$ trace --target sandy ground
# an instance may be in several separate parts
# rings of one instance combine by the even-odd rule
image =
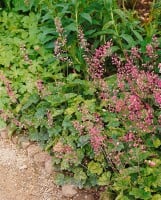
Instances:
[[[15,145],[10,142],[6,140],[7,141],[1,139],[0,142],[0,200],[62,200],[67,199],[62,197],[61,191],[58,187],[53,184],[52,177],[47,174],[43,168],[35,166],[31,159],[26,155],[24,150],[22,149],[18,149]]]

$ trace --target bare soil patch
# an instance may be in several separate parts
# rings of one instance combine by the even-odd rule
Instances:
[[[0,200],[54,200],[67,199],[62,196],[61,190],[57,186],[53,184],[53,178],[47,174],[44,168],[36,166],[30,158],[26,154],[24,150],[18,148],[8,140],[0,139]]]
[[[68,185],[61,187],[56,186],[53,181],[55,173],[53,172],[51,175],[51,168],[49,160],[46,161],[46,152],[41,152],[39,147],[31,144],[28,146],[26,142],[23,142],[23,148],[20,148],[20,146],[11,142],[10,140],[3,137],[4,138],[0,138],[0,200],[92,200],[99,199],[94,195],[86,191],[75,189],[73,189],[73,186]],[[44,163],[47,164],[44,167]],[[43,164],[41,161],[42,158]]]

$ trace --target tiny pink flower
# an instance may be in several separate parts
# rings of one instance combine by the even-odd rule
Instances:
[[[150,44],[146,46],[146,52],[149,57],[152,58],[154,54],[154,50],[152,45]]]
[[[156,165],[157,164],[153,161],[148,160],[147,163],[150,167],[155,167]]]
[[[161,72],[161,63],[159,63],[158,65],[159,71],[160,74]]]
[[[161,91],[156,91],[154,94],[155,100],[161,107]]]

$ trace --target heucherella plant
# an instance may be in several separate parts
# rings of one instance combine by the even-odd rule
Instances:
[[[64,15],[59,15],[62,20],[63,27],[59,18],[55,18],[55,29],[52,20],[48,23],[52,26],[47,30],[46,20],[53,18],[52,12],[44,14],[46,9],[42,12],[43,18],[32,12],[28,17],[14,13],[8,15],[3,11],[1,26],[0,49],[1,53],[0,64],[0,93],[1,97],[0,106],[0,117],[4,121],[3,126],[7,125],[10,130],[10,135],[19,133],[29,137],[31,141],[40,142],[43,148],[53,156],[54,169],[61,173],[56,180],[57,184],[62,185],[68,183],[76,184],[79,188],[99,186],[103,191],[107,185],[106,199],[159,199],[161,192],[161,161],[160,157],[161,143],[160,129],[161,121],[161,84],[160,73],[161,69],[160,52],[160,44],[155,36],[146,46],[147,41],[141,43],[141,48],[135,45],[127,34],[121,35],[120,34],[121,23],[117,24],[115,31],[119,28],[116,37],[106,42],[106,36],[98,41],[96,36],[91,39],[91,31],[83,33],[83,31],[79,26],[84,24],[84,18],[91,23],[90,27],[94,28],[96,22],[95,13],[91,7],[90,15],[87,11],[82,15],[71,15],[77,18],[77,27],[73,26],[73,22],[68,20],[70,15],[68,11],[70,5],[77,1],[69,1],[69,7],[59,6],[55,11],[61,9],[65,11],[66,20],[62,19]],[[109,27],[120,21],[110,21],[106,18],[103,23],[107,23],[103,30],[109,31]],[[121,51],[116,46],[117,37],[122,44],[122,48],[127,46],[123,53],[114,54]],[[126,27],[132,28],[131,24],[127,25],[123,19]],[[115,13],[123,15],[117,9]],[[78,32],[78,39],[74,33]],[[113,34],[109,32],[108,38]],[[128,40],[124,46],[125,39]],[[74,14],[78,14],[77,9]],[[82,19],[81,24],[78,19]],[[44,45],[48,46],[46,50]],[[130,51],[131,44],[133,47]]]
[[[73,125],[78,132],[80,136],[89,136],[89,141],[96,157],[102,155],[103,157],[101,161],[107,164],[104,165],[107,171],[112,171],[117,176],[110,180],[115,182],[111,189],[118,192],[118,199],[124,197],[119,188],[119,181],[127,178],[121,174],[127,169],[128,178],[128,179],[123,190],[129,198],[137,197],[133,188],[128,190],[127,188],[131,186],[136,188],[139,181],[139,176],[143,175],[143,169],[148,167],[152,168],[160,165],[157,160],[159,158],[157,152],[154,156],[151,152],[151,148],[156,148],[160,147],[161,143],[159,135],[160,131],[160,114],[161,80],[158,73],[160,69],[159,52],[159,44],[155,36],[152,43],[147,45],[143,53],[138,47],[133,47],[129,53],[125,51],[125,59],[123,60],[116,55],[111,53],[111,49],[112,45],[111,41],[100,47],[92,54],[86,46],[82,45],[85,53],[84,58],[87,63],[88,67],[89,76],[95,90],[96,108],[95,112],[91,113],[89,107],[84,107],[84,104],[79,111],[82,117],[73,121]],[[105,64],[106,57],[110,57],[113,65],[117,67],[117,75],[106,78],[104,74]],[[143,193],[147,196],[145,199],[149,199],[152,197],[150,192],[140,189],[138,192],[138,197],[144,200]],[[137,183],[132,183],[130,179],[135,178]],[[158,189],[154,190],[157,194]],[[80,41],[85,39],[81,37]],[[87,42],[81,43],[87,45]],[[131,174],[130,170],[134,170]],[[105,184],[109,184],[108,180]],[[113,82],[113,85],[108,84]],[[150,146],[148,142],[152,143]]]
[[[17,101],[16,96],[13,90],[11,85],[11,81],[9,81],[3,73],[3,71],[0,71],[0,80],[4,85],[6,89],[7,94],[9,97],[11,101],[11,102],[15,103]]]
[[[156,116],[155,107],[160,108],[161,86],[161,81],[159,75],[155,73],[159,70],[160,63],[158,61],[158,57],[157,51],[159,44],[156,37],[153,37],[152,43],[147,45],[146,48],[145,54],[141,53],[138,48],[134,47],[131,50],[131,54],[125,53],[125,61],[121,61],[121,59],[116,55],[111,55],[111,50],[112,42],[110,41],[104,45],[95,50],[94,54],[89,54],[89,50],[87,47],[87,42],[82,42],[83,45],[81,47],[84,49],[85,53],[84,57],[89,67],[88,68],[89,75],[99,91],[99,97],[102,101],[106,101],[105,107],[111,109],[119,115],[121,116],[122,120],[130,122],[129,130],[131,129],[137,132],[151,132],[155,131],[156,125],[156,119],[154,120]],[[104,74],[104,68],[105,58],[109,57],[111,56],[113,65],[115,65],[117,69],[117,86],[113,91],[109,91],[109,86],[105,83]],[[79,35],[80,41],[86,41],[83,34],[81,30]]]
[[[91,145],[93,149],[96,154],[100,151],[102,145],[103,145],[105,137],[102,135],[103,129],[104,131],[104,126],[101,118],[99,114],[100,113],[90,113],[87,106],[83,106],[78,110],[80,111],[82,115],[81,122],[77,121],[73,121],[73,124],[77,131],[79,132],[80,136],[89,134],[90,140]]]
[[[94,53],[89,50],[89,45],[84,36],[84,34],[81,28],[79,28],[78,33],[78,38],[80,47],[84,50],[84,52],[83,56],[85,60],[88,67],[88,71],[87,69],[89,75],[92,80],[99,79],[101,79],[103,76],[104,72],[104,68],[105,58],[110,57],[112,52],[111,49],[112,44],[112,40],[111,40],[107,42],[103,45],[96,49]]]
[[[156,49],[150,43],[146,48],[146,55],[148,59],[145,63],[142,61],[143,55],[136,48],[131,50],[131,56],[127,55],[125,61],[121,62],[119,58],[115,56],[112,57],[112,62],[116,65],[117,69],[117,83],[118,89],[117,93],[113,97],[113,102],[112,102],[116,112],[121,113],[121,116],[128,121],[129,119],[133,128],[137,132],[154,132],[157,124],[156,116],[161,105],[160,103],[161,91],[161,80],[158,74],[156,74],[154,70],[159,64],[157,60],[158,56],[156,53]]]
[[[67,46],[67,40],[65,32],[63,27],[62,26],[61,20],[60,20],[57,16],[54,20],[56,28],[56,32],[58,33],[58,36],[55,42],[54,43],[54,54],[55,56],[60,62],[65,63],[66,63],[67,66],[71,66],[72,64],[71,58],[69,56]]]

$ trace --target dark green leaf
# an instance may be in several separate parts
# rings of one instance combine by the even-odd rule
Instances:
[[[85,19],[92,24],[92,19],[89,13],[81,13],[80,15]]]

